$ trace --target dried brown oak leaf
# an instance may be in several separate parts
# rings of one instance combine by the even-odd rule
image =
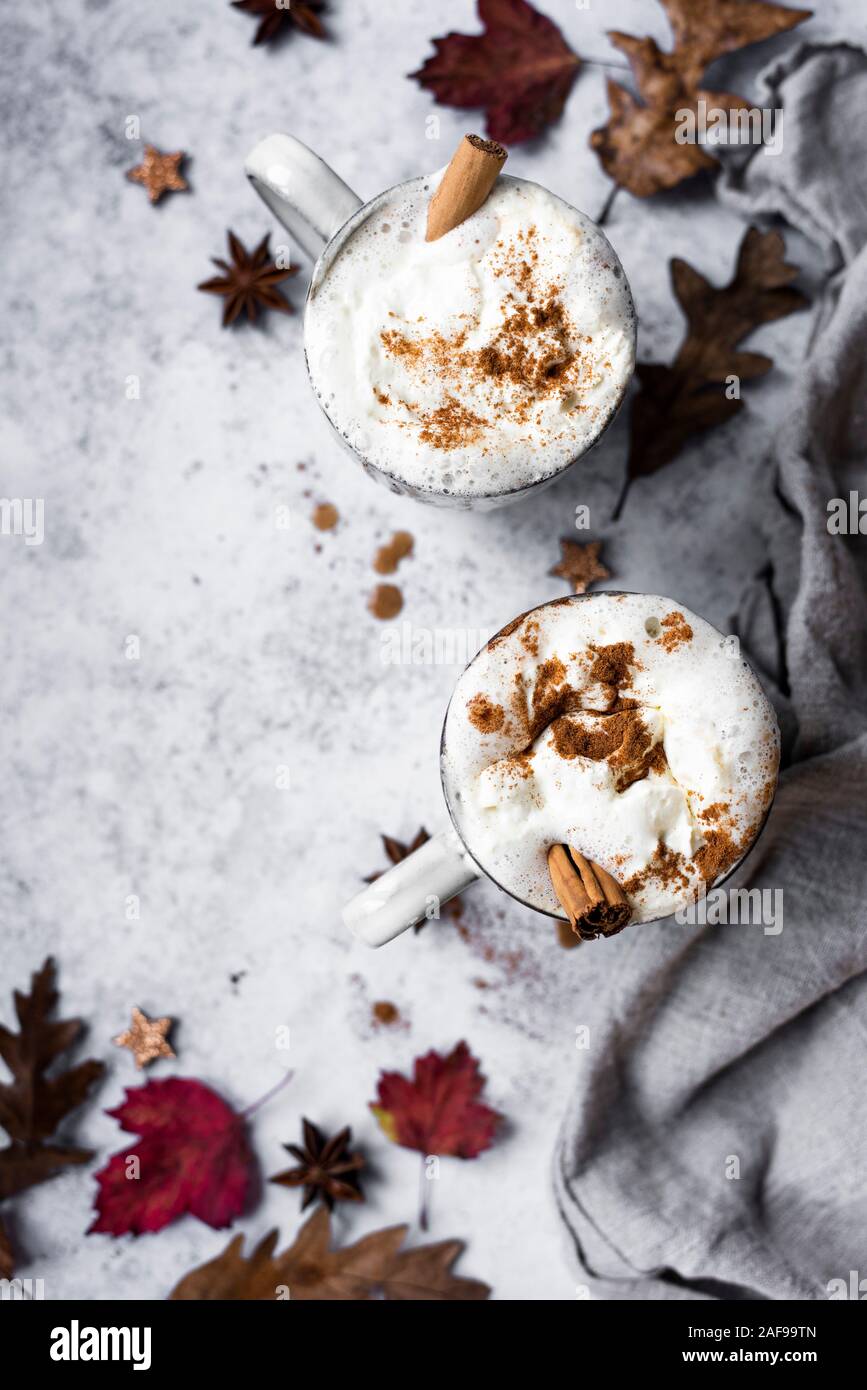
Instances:
[[[410,74],[442,104],[462,108],[485,108],[487,136],[500,143],[515,144],[535,137],[560,116],[581,64],[577,55],[570,49],[557,25],[524,0],[479,0],[478,14],[484,30],[480,36],[452,33],[432,41],[436,51],[417,72]]]
[[[322,1207],[303,1225],[290,1249],[275,1255],[278,1233],[272,1230],[247,1257],[243,1256],[243,1235],[236,1236],[219,1256],[185,1275],[171,1293],[171,1300],[318,1301],[388,1300],[393,1301],[451,1301],[484,1300],[491,1294],[487,1284],[452,1274],[452,1266],[464,1248],[461,1241],[451,1240],[400,1250],[409,1227],[398,1226],[377,1231],[342,1249],[330,1250],[330,1217]]]
[[[224,274],[199,284],[197,289],[222,296],[225,301],[221,326],[228,327],[245,313],[250,322],[255,322],[260,311],[272,309],[285,313],[294,313],[293,307],[275,287],[298,271],[298,266],[282,268],[271,260],[269,245],[270,234],[266,235],[253,251],[249,252],[230,229],[227,234],[231,264],[220,258],[212,258],[213,262]]]
[[[662,51],[652,38],[639,38],[617,31],[609,32],[610,41],[626,55],[632,68],[640,100],[609,78],[607,88],[611,114],[607,124],[591,133],[590,142],[610,178],[636,196],[645,197],[673,187],[703,170],[717,168],[718,162],[701,143],[677,143],[678,113],[689,109],[695,113],[700,98],[711,108],[733,111],[750,105],[743,98],[730,93],[710,91],[701,85],[706,67],[725,54],[789,30],[809,18],[813,12],[752,0],[659,0],[667,13],[675,42],[672,52]]]
[[[270,1177],[272,1183],[292,1188],[304,1187],[303,1211],[318,1198],[332,1211],[335,1201],[363,1202],[364,1198],[359,1182],[359,1172],[365,1166],[363,1156],[351,1151],[351,1129],[346,1127],[327,1140],[316,1125],[303,1118],[303,1145],[287,1144],[283,1146],[297,1161],[298,1166]]]
[[[611,573],[600,560],[602,541],[580,543],[568,538],[562,538],[560,542],[561,550],[561,560],[549,572],[550,576],[562,578],[571,585],[575,594],[583,594],[594,581],[610,578]]]
[[[404,843],[385,834],[381,835],[382,842],[390,864],[395,865],[401,862],[430,839],[428,832],[422,827],[410,843]],[[443,910],[456,920],[463,915],[463,903],[460,896],[456,896],[443,905]],[[382,876],[382,870],[365,877],[365,883],[372,883]],[[416,935],[427,925],[426,920],[415,925],[414,931]]]
[[[674,293],[687,319],[687,331],[673,364],[638,363],[636,369],[641,388],[633,400],[627,478],[614,515],[620,514],[629,485],[636,478],[653,474],[677,456],[692,435],[729,421],[742,407],[743,401],[729,389],[729,385],[762,376],[773,367],[772,359],[763,354],[738,350],[738,343],[755,328],[800,310],[809,301],[789,283],[798,275],[798,268],[786,263],[783,238],[777,230],[762,232],[751,226],[741,242],[735,273],[729,284],[717,289],[687,262],[676,258],[669,263]]]
[[[15,1009],[20,1029],[17,1034],[0,1024],[0,1057],[12,1075],[12,1081],[0,1083],[0,1126],[8,1134],[10,1143],[0,1151],[0,1202],[69,1168],[89,1162],[93,1152],[54,1141],[57,1129],[68,1114],[84,1102],[92,1085],[104,1074],[104,1063],[92,1059],[50,1076],[46,1074],[60,1055],[76,1041],[84,1026],[79,1019],[57,1020],[50,1018],[58,1001],[53,960],[48,958],[39,972],[33,973],[30,994],[14,993]],[[11,1265],[11,1250],[8,1236],[0,1229],[0,1265]]]
[[[318,16],[326,7],[323,0],[282,0],[282,5],[276,0],[232,0],[233,7],[261,19],[252,41],[254,45],[268,43],[294,28],[311,37],[322,39],[327,37],[325,29]]]

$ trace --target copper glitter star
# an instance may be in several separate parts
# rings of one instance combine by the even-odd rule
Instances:
[[[269,235],[265,236],[253,252],[249,252],[230,229],[227,236],[232,263],[219,258],[212,258],[213,262],[224,274],[199,284],[199,290],[225,297],[222,326],[228,327],[244,313],[251,322],[256,322],[259,310],[275,309],[285,313],[294,313],[292,306],[275,287],[298,270],[296,265],[281,270],[270,258]]]
[[[134,1055],[137,1068],[141,1069],[154,1060],[160,1057],[175,1057],[176,1055],[166,1040],[166,1036],[172,1025],[172,1020],[168,1017],[151,1020],[138,1007],[133,1007],[131,1028],[113,1039],[116,1046],[128,1048]]]
[[[166,192],[188,190],[188,185],[178,170],[186,156],[184,152],[165,154],[146,143],[144,158],[140,164],[127,172],[127,178],[140,183],[146,188],[151,203],[156,203]]]
[[[611,577],[610,572],[600,561],[601,542],[579,543],[566,538],[560,540],[561,552],[561,561],[549,571],[550,575],[564,579],[571,584],[576,594],[583,594],[594,581]]]

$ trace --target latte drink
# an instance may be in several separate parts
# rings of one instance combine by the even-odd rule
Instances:
[[[538,910],[562,916],[548,870],[547,854],[553,844],[568,844],[612,875],[623,888],[636,923],[662,917],[709,890],[739,863],[760,831],[775,791],[779,759],[779,735],[775,715],[753,672],[728,639],[683,606],[655,595],[601,594],[553,601],[521,617],[495,636],[462,674],[450,703],[443,734],[442,773],[445,794],[458,833],[478,865],[505,890]]]
[[[415,495],[460,501],[505,496],[552,478],[591,447],[617,410],[634,367],[635,323],[631,294],[618,258],[598,226],[537,184],[502,176],[480,209],[436,241],[424,239],[428,206],[439,175],[406,183],[379,200],[339,249],[310,292],[304,329],[313,389],[332,424],[365,463]]]

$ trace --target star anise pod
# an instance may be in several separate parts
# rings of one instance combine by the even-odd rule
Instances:
[[[223,327],[229,326],[244,313],[251,322],[255,322],[260,310],[274,309],[286,313],[294,312],[292,306],[275,287],[284,280],[298,272],[298,267],[280,268],[271,259],[269,244],[270,236],[266,235],[251,254],[233,232],[229,230],[227,235],[231,264],[219,258],[212,258],[213,262],[224,274],[201,283],[196,287],[202,291],[217,294],[225,298],[222,323]]]
[[[278,6],[277,0],[232,0],[232,6],[261,19],[253,40],[254,45],[271,42],[293,26],[309,36],[319,39],[327,37],[324,27],[318,16],[325,8],[324,0],[289,0]]]
[[[351,1129],[346,1127],[328,1141],[315,1124],[303,1118],[303,1147],[290,1143],[283,1146],[298,1162],[298,1167],[288,1169],[272,1177],[271,1182],[292,1188],[303,1187],[305,1192],[302,1211],[319,1198],[329,1210],[333,1210],[335,1201],[363,1202],[364,1197],[360,1187],[359,1172],[365,1166],[363,1156],[350,1151]]]
[[[383,834],[381,838],[386,855],[392,865],[402,862],[407,856],[426,843],[430,837],[427,831],[422,827],[410,843],[403,843],[393,837]],[[369,884],[375,881],[381,876],[383,871],[378,871],[366,877],[364,881]]]
[[[422,827],[412,841],[407,844],[385,834],[381,837],[386,854],[391,864],[395,865],[401,862],[430,839],[428,832]],[[455,921],[461,917],[463,910],[463,903],[460,896],[456,896],[444,905],[444,909]],[[365,877],[365,883],[372,883],[382,876],[382,870]],[[426,920],[415,925],[414,931],[417,935],[427,924]]]

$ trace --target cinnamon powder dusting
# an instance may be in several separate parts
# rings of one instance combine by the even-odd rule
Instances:
[[[621,642],[603,646],[591,647],[594,656],[594,660],[590,670],[590,680],[612,688],[617,692],[621,686],[628,684],[632,669],[637,666],[634,647],[631,642]]]
[[[493,651],[497,648],[523,624],[525,619],[529,618],[532,610],[529,610],[519,615],[504,627],[487,642],[487,651]]]
[[[521,644],[528,653],[533,656],[538,656],[540,632],[539,620],[531,617],[527,622],[523,631],[520,635],[520,639]]]
[[[505,718],[505,711],[501,706],[492,702],[483,693],[477,693],[467,704],[468,717],[476,729],[485,734],[497,732],[502,729]]]
[[[637,708],[632,708],[600,717],[598,723],[591,726],[584,725],[574,718],[561,718],[552,725],[552,737],[555,750],[561,758],[568,760],[578,757],[607,762],[614,778],[615,790],[619,793],[651,774],[664,772],[667,762],[662,743],[651,744],[652,736]]]
[[[651,859],[645,867],[625,881],[622,886],[627,895],[633,895],[646,887],[653,880],[666,888],[673,889],[688,890],[690,886],[690,879],[684,868],[686,862],[679,852],[671,849],[660,840]]]
[[[463,405],[453,396],[447,394],[443,405],[423,415],[419,439],[435,448],[446,450],[455,449],[477,442],[482,434],[487,422]]]
[[[530,750],[509,755],[503,762],[505,769],[515,777],[525,780],[533,775],[533,764],[534,752]]]
[[[547,726],[565,713],[580,707],[581,693],[566,683],[566,668],[557,656],[553,656],[538,666],[529,709],[523,683],[519,676],[516,681],[514,707],[526,729],[528,743],[532,743]]]
[[[692,865],[697,868],[706,885],[711,885],[729,872],[743,855],[745,847],[754,836],[754,831],[749,831],[742,846],[727,830],[713,829],[706,832],[705,841],[690,861],[660,841],[649,864],[622,884],[624,891],[631,895],[645,888],[651,882],[657,882],[664,888],[688,891],[692,885],[686,869]]]
[[[667,652],[671,652],[693,639],[693,630],[681,611],[671,611],[661,621],[662,632],[659,639],[663,648]]]
[[[566,680],[566,669],[561,660],[555,655],[540,664],[537,673],[532,698],[534,710],[545,706],[550,700],[551,694],[554,689],[563,685]]]
[[[535,226],[517,234],[515,245],[499,240],[490,252],[496,278],[508,277],[514,288],[506,294],[503,317],[490,342],[482,347],[467,347],[469,328],[463,325],[449,336],[439,331],[424,333],[415,322],[397,319],[400,325],[381,331],[379,338],[386,355],[400,362],[409,376],[429,385],[431,381],[442,383],[442,405],[420,416],[419,440],[437,449],[451,450],[479,443],[488,431],[496,433],[505,419],[518,426],[531,423],[540,404],[554,396],[565,411],[586,410],[580,398],[595,375],[585,351],[592,339],[580,333],[567,314],[558,285],[540,278]],[[383,407],[395,407],[397,422],[405,427],[415,422],[401,417],[400,407],[415,409],[406,401],[395,401],[377,385],[374,394]],[[464,403],[468,384],[481,407],[470,410]]]
[[[694,854],[694,861],[706,883],[710,884],[728,872],[742,855],[743,851],[741,847],[727,830],[716,828],[705,833],[705,844]]]

